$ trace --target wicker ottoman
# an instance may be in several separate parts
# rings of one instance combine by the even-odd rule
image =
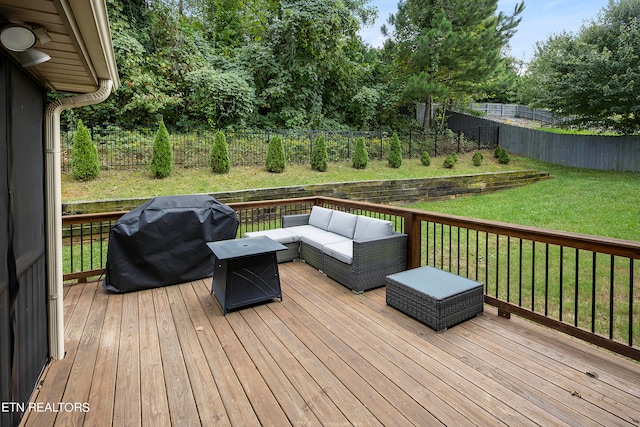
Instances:
[[[386,303],[429,326],[438,332],[445,330],[449,327],[482,313],[484,305],[483,284],[462,277],[436,268],[426,266],[391,275],[386,277]]]

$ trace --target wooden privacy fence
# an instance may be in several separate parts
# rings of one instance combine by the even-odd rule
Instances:
[[[455,132],[462,130],[466,132],[473,128],[492,126],[499,128],[498,144],[510,153],[523,156],[558,165],[591,169],[618,171],[640,172],[640,136],[614,136],[559,134],[510,125],[457,112],[448,112],[447,123],[448,127]]]
[[[307,212],[315,205],[386,219],[394,222],[396,230],[408,234],[408,268],[431,265],[484,283],[485,303],[498,307],[500,314],[507,316],[513,313],[640,361],[640,242],[612,239],[543,229],[375,204],[323,197],[293,199],[228,204],[236,211],[240,222],[238,238],[247,232],[280,227],[282,215]],[[124,212],[63,216],[64,236],[64,277],[66,281],[81,280],[103,274],[106,263],[109,229]]]

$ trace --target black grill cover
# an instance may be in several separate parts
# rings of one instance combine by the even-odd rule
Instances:
[[[202,195],[176,196],[156,197],[123,215],[111,229],[109,239],[104,287],[112,292],[126,292],[177,284],[212,276],[214,259],[212,253],[206,245],[207,242],[231,239],[235,238],[238,222],[234,210],[210,196]]]

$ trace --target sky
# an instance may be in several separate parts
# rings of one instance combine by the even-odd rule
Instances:
[[[535,43],[539,41],[546,41],[550,35],[563,31],[576,33],[585,21],[596,19],[599,12],[608,5],[609,0],[525,0],[525,11],[521,14],[522,20],[518,27],[516,35],[510,40],[511,56],[519,60],[529,61],[533,55]],[[361,30],[360,34],[365,42],[375,47],[382,46],[384,39],[380,32],[380,27],[385,24],[389,14],[397,12],[397,0],[370,0],[369,5],[378,7],[378,19],[374,25]],[[498,9],[507,14],[511,14],[518,0],[498,0]]]

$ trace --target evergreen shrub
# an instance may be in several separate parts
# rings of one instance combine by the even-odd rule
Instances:
[[[268,144],[266,160],[266,167],[267,171],[275,173],[282,173],[285,169],[285,156],[284,147],[281,135],[277,135],[272,137]]]
[[[482,164],[483,158],[483,154],[480,152],[476,152],[473,156],[472,161],[474,166],[479,166]]]
[[[456,163],[456,158],[453,154],[449,154],[445,159],[443,163],[443,167],[448,168],[453,168]]]
[[[368,157],[368,153],[365,145],[365,141],[363,137],[358,137],[356,141],[356,145],[355,150],[352,157],[352,164],[353,168],[358,169],[365,169],[368,163],[369,158]]]
[[[431,159],[429,153],[426,151],[424,151],[421,156],[421,158],[420,160],[422,165],[426,166],[430,166],[431,162]]]
[[[99,174],[100,170],[100,162],[97,149],[91,138],[88,128],[79,119],[77,126],[77,131],[74,137],[71,164],[72,175],[74,179],[86,181],[96,178]]]
[[[173,167],[173,154],[168,132],[163,120],[160,120],[158,129],[154,141],[152,149],[152,158],[150,168],[153,175],[157,178],[165,178],[171,174]]]
[[[499,146],[495,149],[494,154],[494,156],[497,158],[499,163],[502,164],[508,164],[510,161],[510,157],[509,155],[504,148],[503,148]]]
[[[328,156],[326,142],[324,136],[321,136],[314,141],[311,154],[311,159],[310,161],[312,170],[323,172],[327,171],[328,167]]]
[[[388,162],[390,167],[395,168],[399,168],[402,163],[402,149],[399,138],[395,132],[391,139],[390,148],[388,156]]]
[[[212,172],[221,174],[230,172],[230,162],[228,148],[225,135],[223,131],[218,131],[216,132],[211,152],[210,161],[210,165]]]

